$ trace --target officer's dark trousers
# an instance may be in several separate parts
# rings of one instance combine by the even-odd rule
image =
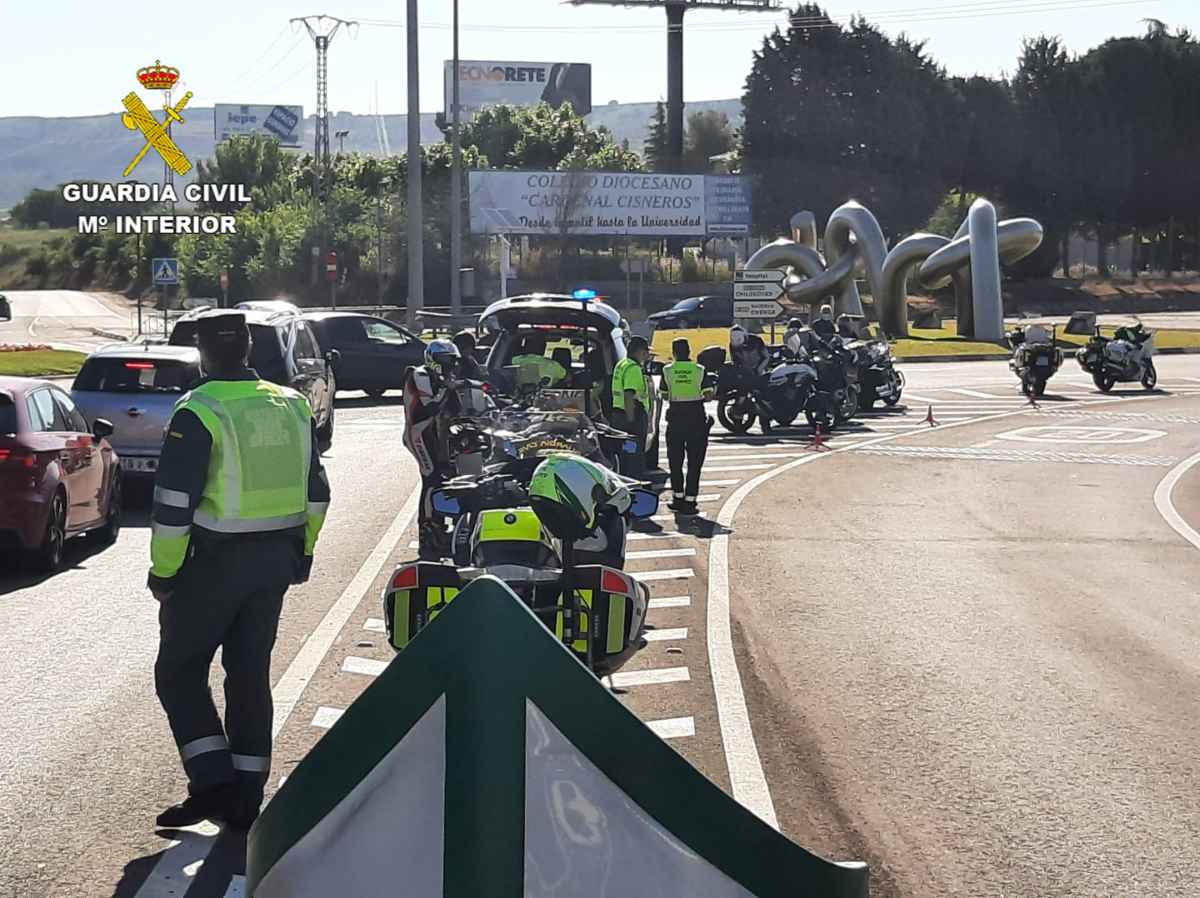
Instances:
[[[639,478],[645,471],[646,463],[645,458],[648,418],[645,411],[639,410],[630,415],[623,409],[615,409],[612,416],[613,426],[632,435],[638,444],[637,454],[620,453],[618,457],[619,473],[628,477]]]
[[[693,502],[697,499],[702,466],[707,452],[709,428],[703,402],[672,404],[668,410],[666,436],[671,488],[676,499],[683,498]],[[685,458],[687,463],[686,486],[684,472]]]
[[[260,800],[270,767],[273,707],[270,682],[270,662],[284,595],[296,572],[302,550],[294,533],[247,534],[217,543],[195,540],[194,552],[177,577],[174,592],[159,606],[160,646],[155,668],[156,689],[184,763],[192,792],[235,781],[247,794]],[[219,647],[225,672],[225,720],[223,726],[213,702],[209,684],[209,669]]]

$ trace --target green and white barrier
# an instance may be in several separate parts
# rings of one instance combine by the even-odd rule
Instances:
[[[402,652],[336,723],[286,781],[249,834],[247,892],[256,898],[549,898],[684,896],[688,898],[866,898],[868,874],[864,864],[835,864],[807,852],[755,817],[700,774],[615,699],[499,580],[484,577],[470,585]]]

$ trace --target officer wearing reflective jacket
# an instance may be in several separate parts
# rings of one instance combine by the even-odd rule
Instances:
[[[270,765],[273,708],[270,684],[270,659],[284,595],[290,584],[306,582],[330,497],[328,482],[320,460],[309,402],[293,390],[264,381],[248,365],[250,335],[243,314],[217,310],[199,317],[198,340],[205,379],[178,402],[166,432],[154,493],[149,586],[159,603],[160,643],[155,669],[156,686],[189,779],[189,798],[158,815],[158,826],[179,827],[210,819],[238,828],[248,827],[258,814]],[[222,648],[226,704],[224,726],[209,691],[209,670],[217,648]]]
[[[659,390],[669,403],[666,414],[667,426],[666,434],[671,485],[673,497],[668,507],[681,514],[693,515],[698,513],[697,501],[701,471],[707,449],[709,432],[714,422],[705,413],[704,400],[711,397],[712,391],[704,388],[705,368],[690,360],[690,345],[686,339],[680,338],[672,342],[673,361],[664,366]],[[685,488],[684,467],[685,457],[687,461],[687,475]]]

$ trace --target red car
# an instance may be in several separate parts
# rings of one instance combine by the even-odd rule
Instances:
[[[116,540],[121,518],[121,488],[119,459],[105,438],[113,433],[112,423],[98,418],[91,430],[68,394],[50,382],[28,378],[0,377],[0,547],[23,549],[42,570],[55,571],[62,567],[65,541],[73,536],[93,531],[105,543]]]

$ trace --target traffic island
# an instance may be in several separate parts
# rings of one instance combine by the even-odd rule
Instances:
[[[65,350],[57,350],[45,345],[29,346],[0,344],[0,376],[36,377],[60,375],[71,375],[77,373],[86,357],[84,353]]]

